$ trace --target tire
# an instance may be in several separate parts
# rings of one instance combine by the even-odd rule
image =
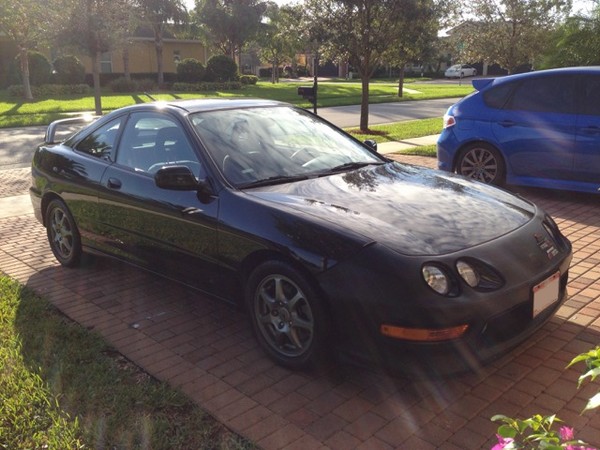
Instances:
[[[63,201],[56,199],[50,202],[46,211],[46,222],[47,235],[50,247],[54,255],[61,265],[68,267],[78,266],[81,260],[82,252],[81,240],[79,232],[72,215]]]
[[[245,291],[246,304],[257,340],[266,353],[278,364],[293,369],[307,368],[320,365],[328,351],[326,344],[327,338],[328,322],[323,304],[316,291],[306,277],[293,267],[285,262],[276,260],[263,263],[254,270],[248,279]]]
[[[486,143],[478,143],[470,145],[461,151],[457,159],[456,168],[456,172],[459,174],[487,184],[503,185],[505,180],[505,165],[502,157],[498,150]]]

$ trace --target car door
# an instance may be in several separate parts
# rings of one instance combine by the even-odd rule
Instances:
[[[154,174],[162,167],[175,164],[188,166],[198,179],[204,179],[206,174],[198,156],[193,150],[192,143],[179,122],[166,114],[151,112],[132,113],[126,124],[117,151],[116,162],[105,171],[99,194],[99,208],[107,240],[111,245],[111,253],[134,263],[208,291],[213,291],[219,272],[216,266],[218,197],[201,200],[196,190],[172,190],[160,188],[155,183]]]
[[[517,176],[552,179],[567,179],[572,176],[577,115],[576,110],[576,84],[573,76],[541,76],[522,80],[515,88],[512,95],[503,109],[499,111],[492,125],[493,132],[510,168],[510,172]]]
[[[583,87],[582,111],[577,120],[577,132],[574,162],[574,180],[577,181],[593,183],[600,185],[600,75],[589,75],[584,78]]]
[[[74,137],[66,142],[65,147],[72,144],[73,152],[64,153],[64,158],[59,157],[60,153],[55,153],[52,170],[59,175],[60,184],[54,187],[55,191],[59,193],[68,206],[75,219],[82,238],[82,242],[85,246],[97,248],[100,244],[98,238],[101,234],[98,224],[97,191],[106,168],[111,165],[114,157],[115,144],[125,117],[120,117],[97,127],[87,134]]]

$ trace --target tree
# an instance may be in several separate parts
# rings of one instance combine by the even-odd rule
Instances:
[[[314,27],[314,40],[320,43],[321,51],[331,59],[350,62],[361,78],[362,90],[360,126],[361,131],[368,131],[369,91],[369,82],[378,66],[383,62],[391,47],[395,48],[403,34],[401,23],[405,23],[405,18],[411,14],[418,5],[418,0],[309,0],[308,5]]]
[[[181,0],[137,0],[144,22],[151,26],[154,34],[155,50],[156,50],[158,83],[161,87],[164,83],[163,54],[163,44],[165,31],[169,24],[179,24],[187,22],[187,11]]]
[[[387,62],[395,64],[400,68],[398,88],[398,96],[403,97],[404,71],[404,67],[411,62],[419,62],[423,63],[428,58],[433,56],[436,49],[435,45],[437,38],[439,19],[443,11],[440,4],[435,4],[430,0],[419,0],[414,3],[414,8],[408,8],[403,16],[398,19],[396,25],[399,29],[397,35],[397,42],[390,46],[389,52],[385,57]]]
[[[28,52],[35,49],[40,45],[49,41],[56,33],[62,18],[60,12],[68,10],[69,0],[49,0],[45,1],[35,0],[0,0],[0,30],[14,42],[18,49],[18,55],[25,99],[29,100],[33,99],[30,82],[30,77],[28,57]]]
[[[72,9],[67,28],[59,40],[63,43],[73,45],[85,52],[92,59],[95,106],[95,114],[102,115],[100,81],[100,69],[101,55],[115,48],[117,44],[123,40],[123,35],[128,31],[125,23],[127,16],[124,12],[128,6],[126,0],[78,0],[76,6]]]
[[[485,61],[499,64],[512,74],[519,65],[534,62],[537,57],[543,53],[549,42],[548,36],[565,19],[571,8],[571,0],[463,0],[463,10],[468,16],[478,18],[466,22],[452,32],[451,36],[455,43],[461,61]]]
[[[259,29],[267,4],[256,0],[196,0],[196,6],[193,20],[205,29],[212,44],[224,54],[230,56],[235,62],[236,58],[239,66],[241,64],[240,55],[244,46],[255,37]]]
[[[564,24],[559,27],[550,40],[551,44],[548,49],[540,65],[544,67],[551,67],[600,65],[600,3],[598,3],[590,16],[585,16],[579,15],[568,18]]]

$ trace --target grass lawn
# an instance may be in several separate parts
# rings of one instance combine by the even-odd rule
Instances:
[[[107,345],[101,338],[63,316],[47,301],[0,273],[0,449],[91,449],[95,448],[118,449],[148,448],[155,449],[251,449],[253,445],[227,430],[184,396],[167,385],[152,378]]]
[[[4,90],[0,95],[0,128],[36,125],[46,125],[53,120],[64,117],[74,113],[94,110],[94,100],[92,95],[84,96],[67,96],[59,98],[35,99],[29,103],[9,96]],[[182,98],[221,98],[242,97],[272,99],[292,103],[309,109],[310,104],[297,95],[297,86],[311,84],[306,82],[283,82],[276,84],[261,82],[254,86],[246,86],[239,91],[201,92],[152,92],[151,94],[155,99],[166,100]],[[462,97],[473,91],[472,85],[458,85],[419,83],[404,83],[405,90],[402,99],[397,96],[397,82],[376,81],[370,84],[370,103],[375,103],[442,98]],[[361,98],[361,83],[354,81],[339,81],[337,82],[320,82],[318,90],[318,107],[338,106],[360,104]],[[128,105],[151,101],[151,99],[142,93],[132,94],[106,93],[102,97],[102,105],[104,113]]]

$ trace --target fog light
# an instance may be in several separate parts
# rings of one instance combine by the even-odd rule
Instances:
[[[448,328],[434,329],[411,328],[382,324],[379,331],[385,336],[403,340],[432,342],[455,339],[463,335],[467,330],[469,326],[466,324]]]

